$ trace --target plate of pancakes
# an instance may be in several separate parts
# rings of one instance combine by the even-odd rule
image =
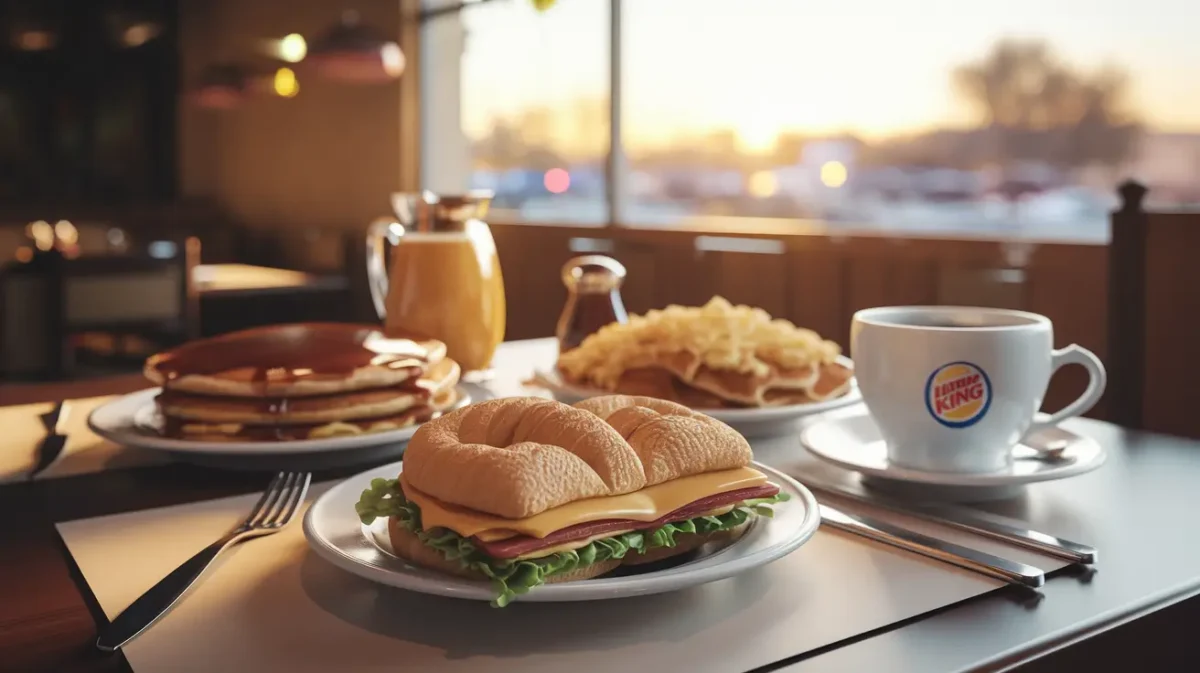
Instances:
[[[842,354],[839,346],[814,332],[774,318],[761,309],[731,304],[719,296],[700,307],[673,306],[630,317],[629,322],[609,324],[584,340],[578,347],[560,354],[553,369],[535,374],[535,381],[565,403],[613,393],[648,396],[679,403],[720,420],[745,433],[766,434],[788,430],[792,422],[804,416],[826,412],[862,401],[853,374],[853,362]]]
[[[441,341],[414,335],[387,335],[377,326],[334,323],[298,323],[255,328],[191,342],[148,358],[143,373],[154,387],[120,397],[97,408],[89,417],[89,427],[101,437],[125,445],[179,453],[257,456],[335,452],[387,445],[399,450],[421,424],[471,402],[471,396],[459,380],[461,370]]]

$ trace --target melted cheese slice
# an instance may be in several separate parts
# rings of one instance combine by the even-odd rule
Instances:
[[[656,520],[675,510],[707,496],[757,486],[768,482],[765,474],[751,468],[737,468],[690,476],[662,483],[628,494],[580,500],[557,507],[523,519],[507,519],[442,502],[420,492],[401,480],[405,496],[420,507],[422,524],[425,528],[444,527],[464,537],[476,535],[486,542],[512,537],[519,534],[541,539],[555,531],[575,525],[609,519],[624,519],[647,522]]]
[[[536,550],[517,556],[514,560],[519,560],[549,556],[558,552],[574,550],[588,545],[597,540],[610,537],[614,537],[635,530],[631,528],[605,533],[579,540],[567,542],[557,545]],[[737,503],[703,513],[697,514],[692,518],[698,518],[704,516],[718,516],[733,510]],[[491,530],[480,535],[481,539]]]

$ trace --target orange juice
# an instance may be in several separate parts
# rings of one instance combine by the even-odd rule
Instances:
[[[502,275],[494,241],[487,224],[479,220],[470,220],[458,231],[407,231],[391,252],[390,281],[385,301],[386,309],[385,332],[415,331],[443,341],[447,346],[449,357],[457,361],[465,371],[486,369],[505,333],[506,305]]]

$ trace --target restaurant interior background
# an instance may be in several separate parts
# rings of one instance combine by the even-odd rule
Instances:
[[[544,12],[525,0],[420,3],[415,0],[4,0],[0,8],[0,297],[1,381],[68,379],[139,368],[147,353],[186,339],[260,324],[298,320],[375,320],[364,271],[363,231],[389,210],[390,193],[426,189],[445,194],[488,188],[497,194],[489,216],[507,286],[509,339],[551,335],[566,295],[558,274],[566,259],[588,251],[612,255],[629,269],[623,293],[630,313],[722,295],[815,330],[847,346],[849,318],[858,308],[891,304],[963,304],[1027,309],[1054,319],[1057,344],[1078,343],[1096,352],[1112,370],[1110,392],[1090,415],[1181,434],[1200,434],[1184,402],[1200,361],[1184,352],[1195,335],[1195,273],[1187,258],[1200,205],[1200,54],[1187,4],[1173,0],[974,3],[968,10],[937,0],[807,3],[785,0],[560,0]],[[358,17],[354,36],[400,47],[382,54],[386,75],[353,82],[321,68],[321,48],[350,11]],[[1046,405],[1052,408],[1082,391],[1082,372],[1056,377]]]

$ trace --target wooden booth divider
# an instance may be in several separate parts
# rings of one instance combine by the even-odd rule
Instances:
[[[1107,245],[987,239],[899,238],[871,233],[847,235],[803,231],[802,227],[753,226],[736,233],[699,228],[673,229],[492,224],[509,299],[508,339],[551,336],[567,294],[559,278],[561,266],[574,255],[594,253],[610,255],[624,264],[629,272],[622,294],[629,312],[640,313],[672,303],[698,306],[716,294],[736,303],[753,305],[833,339],[848,351],[849,322],[855,310],[880,305],[970,305],[1012,308],[1044,314],[1054,320],[1056,346],[1077,343],[1107,358]],[[1083,391],[1086,373],[1069,368],[1056,377],[1047,396],[1046,409],[1058,408]],[[1104,399],[1090,415],[1103,418],[1108,408]]]

